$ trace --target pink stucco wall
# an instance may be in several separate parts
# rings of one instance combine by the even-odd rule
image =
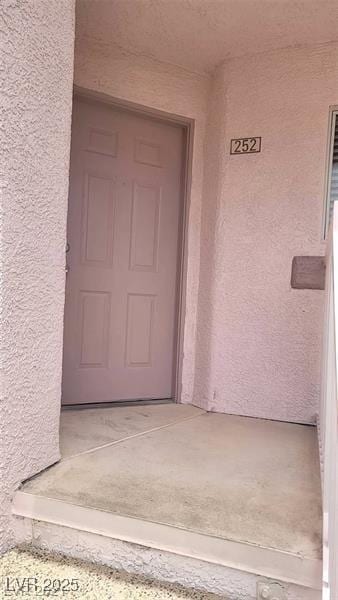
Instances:
[[[210,410],[268,418],[313,423],[318,407],[319,391],[323,292],[290,289],[291,260],[294,255],[324,255],[325,247],[321,240],[325,166],[329,105],[338,104],[338,45],[327,45],[309,49],[293,49],[228,61],[216,73],[210,100],[209,132],[206,146],[201,239],[201,260],[196,357],[195,399]],[[250,156],[229,156],[229,142],[232,137],[262,136],[262,153]]]
[[[195,120],[190,210],[188,219],[187,292],[185,323],[182,400],[216,411],[312,423],[318,408],[323,292],[290,290],[290,272],[292,256],[324,254],[325,248],[321,239],[328,105],[338,104],[338,46],[330,44],[310,49],[292,49],[226,61],[212,77],[193,74],[182,68],[116,50],[99,43],[94,50],[83,40],[76,50],[75,84]],[[0,467],[2,486],[0,497],[1,551],[12,542],[9,520],[11,498],[19,482],[59,459],[58,434],[60,404],[65,248],[74,33],[74,2],[60,0],[56,3],[9,2],[4,9],[8,52],[3,73],[5,132],[1,150],[5,168],[3,194],[5,200],[2,228],[2,340],[4,376],[2,386]],[[262,154],[243,157],[229,157],[229,139],[249,135],[262,135]]]
[[[187,303],[185,327],[182,400],[216,411],[301,422],[313,422],[318,406],[320,374],[320,353],[323,292],[290,289],[291,260],[294,255],[319,255],[326,251],[321,239],[325,162],[329,105],[338,103],[338,45],[324,45],[313,48],[284,50],[227,61],[210,78],[190,73],[183,69],[144,57],[137,57],[102,43],[88,45],[88,40],[79,39],[76,50],[75,83],[80,86],[155,108],[193,118],[196,122],[188,235]],[[262,152],[254,156],[229,156],[229,142],[232,137],[242,137],[262,135]]]
[[[1,176],[0,270],[1,290],[0,341],[1,346],[0,453],[0,553],[15,542],[10,526],[10,505],[14,492],[21,482],[59,459],[59,429],[65,265],[65,247],[73,70],[74,26],[74,2],[69,0],[51,2],[23,0],[19,2],[6,2],[1,4],[2,66],[0,76],[2,120],[0,152]]]

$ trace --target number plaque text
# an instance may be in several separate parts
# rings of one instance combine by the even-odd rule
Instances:
[[[240,154],[257,153],[261,151],[261,137],[250,137],[246,138],[231,139],[230,153],[231,155]]]

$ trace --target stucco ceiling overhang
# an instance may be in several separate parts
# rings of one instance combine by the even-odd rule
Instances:
[[[334,41],[338,39],[338,0],[77,0],[77,38],[85,38],[90,43],[101,43],[117,47],[123,51],[154,58],[158,60],[177,65],[194,72],[211,73],[218,64],[229,58],[275,50],[279,48],[299,46],[306,46]]]

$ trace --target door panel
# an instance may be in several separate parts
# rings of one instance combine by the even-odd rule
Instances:
[[[177,308],[177,267],[179,260],[181,205],[181,176],[183,132],[181,128],[115,109],[105,104],[79,98],[74,101],[72,135],[68,221],[68,240],[70,249],[67,255],[68,272],[66,290],[63,380],[63,403],[68,404],[134,399],[172,398],[175,329]]]
[[[127,307],[126,347],[126,365],[132,367],[148,367],[152,364],[153,358],[153,344],[154,314],[154,305],[156,298],[154,295],[137,294],[128,294]]]
[[[110,294],[107,292],[85,291],[80,291],[79,298],[80,326],[79,338],[80,346],[79,350],[80,358],[80,362],[79,366],[88,368],[93,367],[107,367],[109,362],[108,355],[108,338],[110,315]]]
[[[114,188],[114,182],[110,179],[87,173],[85,176],[85,187],[82,211],[84,219],[82,233],[82,263],[87,265],[112,267],[113,237]]]
[[[130,270],[157,271],[158,248],[159,242],[159,227],[160,207],[161,189],[154,187],[141,185],[135,182],[133,189],[133,196],[131,213],[132,217],[131,228],[130,261]]]

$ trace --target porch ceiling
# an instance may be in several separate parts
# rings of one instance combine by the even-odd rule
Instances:
[[[291,46],[305,46],[337,40],[338,36],[338,2],[334,0],[132,0],[77,0],[77,38],[85,37],[88,42],[101,42],[117,47],[121,50],[154,58],[161,61],[178,65],[195,72],[210,73],[219,64],[228,58],[258,53]]]

